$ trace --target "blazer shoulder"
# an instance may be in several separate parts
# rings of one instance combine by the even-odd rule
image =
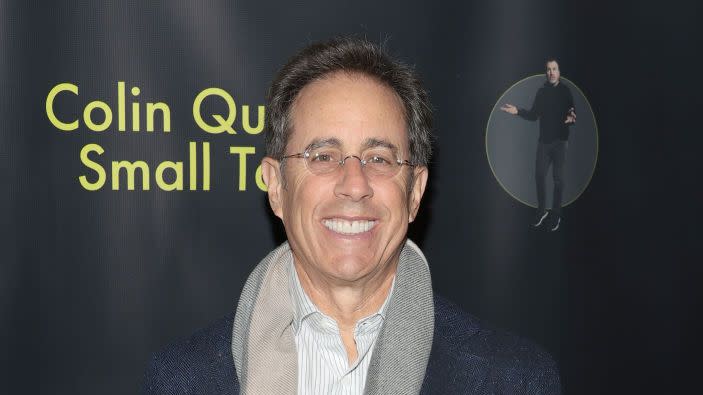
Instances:
[[[480,320],[461,309],[459,306],[439,295],[434,294],[435,322],[435,338],[438,334],[448,341],[455,341],[468,338],[477,333],[481,329],[481,324]]]
[[[227,394],[238,393],[238,387],[231,349],[231,339],[234,314],[230,314],[219,319],[209,326],[199,330],[188,338],[172,344],[160,351],[153,354],[145,372],[142,390],[142,394],[197,394],[201,393],[216,394]]]
[[[486,391],[509,392],[513,390],[540,393],[560,393],[560,383],[557,365],[549,353],[531,341],[506,331],[494,328],[466,312],[450,301],[438,296],[435,300],[435,333],[431,358],[428,374],[431,368],[441,376],[453,376],[442,378],[444,382],[464,383],[479,393],[481,388]]]
[[[560,88],[563,93],[567,95],[572,96],[572,91],[570,87],[564,83],[560,83],[558,87]]]

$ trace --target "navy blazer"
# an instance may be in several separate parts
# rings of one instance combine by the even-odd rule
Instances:
[[[481,322],[442,297],[435,295],[435,324],[433,342],[421,394],[560,394],[560,381],[557,366],[549,354],[525,339],[500,331],[483,327]],[[153,356],[146,371],[142,394],[206,394],[210,395],[239,394],[240,388],[235,371],[231,349],[231,339],[234,314],[230,314],[182,342],[173,345]]]

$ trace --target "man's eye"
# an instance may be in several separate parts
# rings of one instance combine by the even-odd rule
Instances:
[[[382,156],[380,156],[374,155],[376,156],[371,156],[367,161],[367,163],[385,165],[390,164],[390,161],[386,158]]]
[[[313,161],[326,162],[332,161],[333,160],[331,154],[323,153],[319,153],[321,154],[317,154],[313,157]]]

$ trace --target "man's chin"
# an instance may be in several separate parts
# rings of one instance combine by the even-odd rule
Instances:
[[[334,257],[330,263],[333,266],[330,274],[334,277],[346,282],[354,282],[369,275],[369,273],[373,271],[374,264],[370,258],[366,257],[362,258],[363,257],[344,255],[340,255]]]

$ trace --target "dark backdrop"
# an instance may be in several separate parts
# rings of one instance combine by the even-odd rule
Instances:
[[[0,217],[2,221],[0,271],[0,393],[123,394],[136,392],[148,355],[233,310],[247,273],[282,238],[254,178],[254,169],[263,152],[262,137],[241,131],[241,105],[263,106],[265,91],[275,72],[292,53],[309,42],[351,32],[386,44],[389,51],[415,66],[424,79],[436,111],[437,154],[432,163],[429,191],[411,235],[422,247],[429,260],[436,290],[491,324],[534,339],[559,360],[565,393],[674,393],[688,389],[698,363],[688,358],[700,328],[701,294],[699,151],[702,142],[700,124],[700,11],[695,2],[494,1],[470,2],[373,1],[309,2],[223,1],[0,1]],[[541,71],[546,56],[559,57],[562,74],[580,87],[591,103],[599,128],[600,153],[592,182],[580,198],[565,209],[563,227],[555,234],[532,231],[528,225],[534,212],[508,196],[493,177],[485,153],[485,126],[494,103],[514,82]],[[186,160],[189,141],[211,143],[212,190],[164,192],[154,186],[153,169],[162,160]],[[173,131],[151,133],[117,132],[117,81],[127,82],[127,127],[131,126],[129,88],[140,87],[139,103],[162,101],[170,105]],[[229,91],[238,106],[236,134],[206,135],[194,123],[190,107],[196,94],[209,86]],[[152,190],[110,190],[110,161],[139,159],[152,165]],[[106,150],[99,160],[108,170],[108,185],[91,193],[78,183],[79,175],[96,176],[80,162],[80,149],[93,142]],[[62,119],[80,118],[81,126],[74,132],[61,132],[50,124],[44,108],[48,92],[61,81],[78,85],[80,95],[60,94],[55,109]],[[80,114],[91,100],[104,100],[115,112],[112,126],[100,134],[86,129]],[[238,191],[239,160],[228,152],[230,146],[256,147],[248,162],[246,191]],[[208,100],[203,113],[223,112],[223,101]]]

